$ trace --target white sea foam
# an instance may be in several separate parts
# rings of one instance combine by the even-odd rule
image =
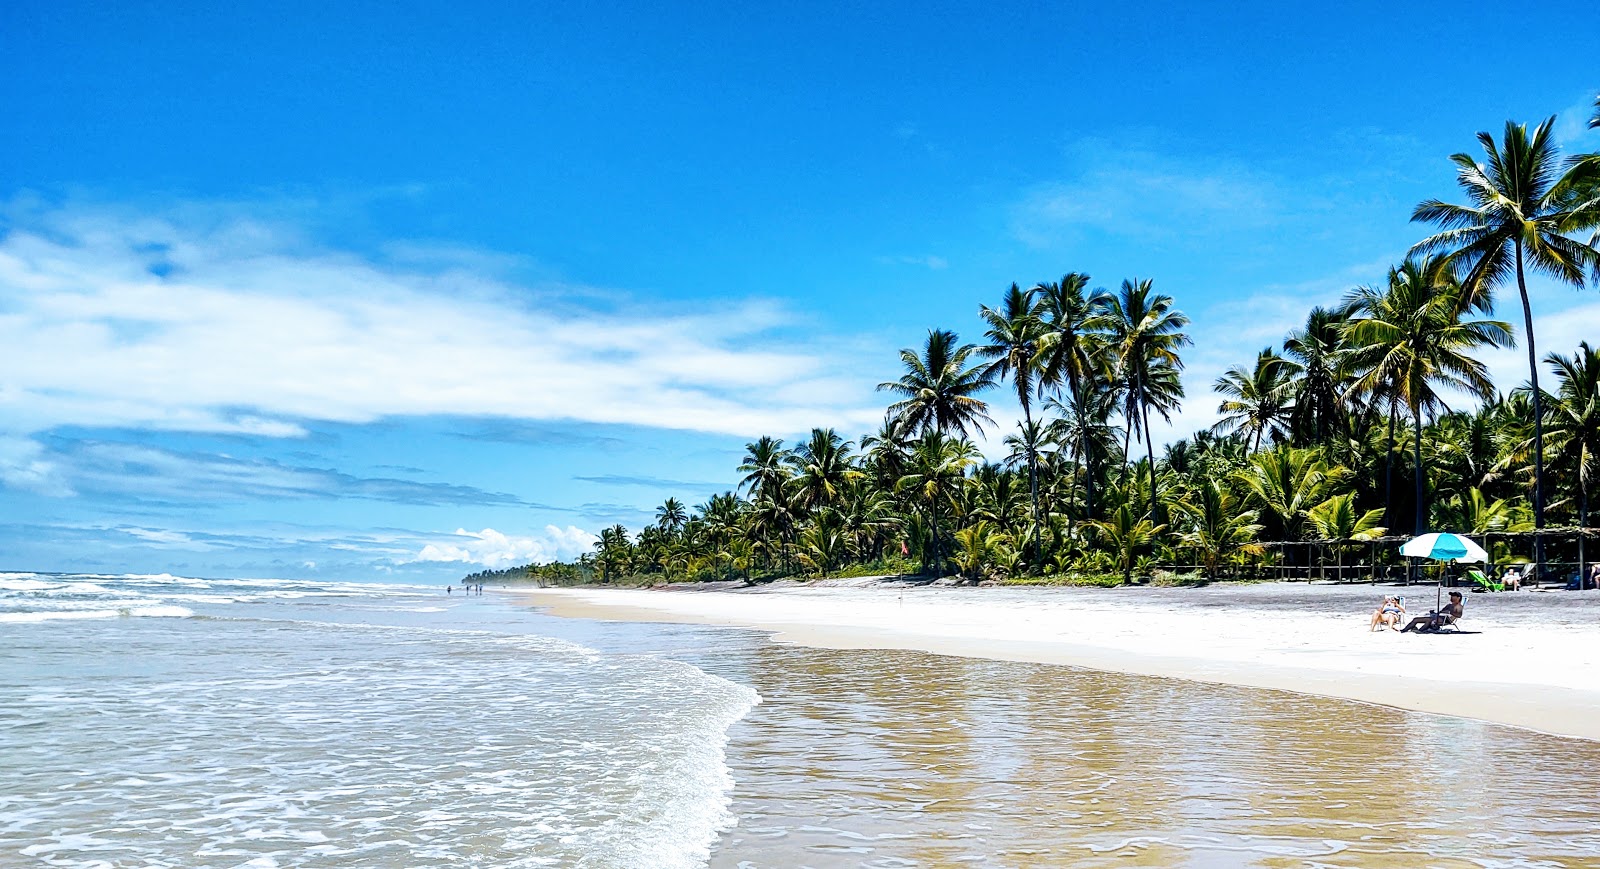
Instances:
[[[12,612],[0,612],[0,623],[32,623],[59,620],[80,620],[109,619],[129,617],[151,617],[186,618],[194,615],[193,611],[184,607],[155,605],[123,607],[112,609],[70,609]]]
[[[0,778],[27,782],[22,797],[0,802],[0,866],[8,854],[67,865],[300,866],[703,866],[719,830],[729,826],[732,781],[723,758],[727,727],[759,700],[752,690],[672,660],[607,653],[558,639],[475,629],[433,587],[385,588],[367,595],[359,584],[208,580],[206,586],[101,577],[40,578],[48,587],[5,593],[0,621],[52,622],[49,631],[16,632],[18,659],[49,661],[48,669],[11,672],[0,659],[0,742],[20,748],[0,755]],[[226,616],[177,628],[152,620],[107,633],[100,620],[126,615],[190,615],[180,603]],[[351,618],[437,620],[443,625],[349,623]]]

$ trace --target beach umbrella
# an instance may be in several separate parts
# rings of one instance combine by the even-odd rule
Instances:
[[[1487,560],[1487,554],[1484,549],[1469,538],[1448,532],[1425,533],[1400,546],[1401,555],[1418,558],[1427,558],[1443,561],[1470,562],[1483,562]]]
[[[1483,548],[1467,537],[1447,532],[1436,532],[1418,536],[1399,547],[1400,554],[1414,558],[1427,558],[1440,561],[1471,562],[1483,562],[1487,560],[1487,554]],[[1436,609],[1442,605],[1442,574],[1436,592]]]

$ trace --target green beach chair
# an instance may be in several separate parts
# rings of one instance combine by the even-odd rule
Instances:
[[[1504,586],[1501,582],[1487,578],[1482,572],[1476,569],[1470,569],[1466,572],[1466,576],[1478,587],[1484,591],[1495,592],[1504,591]]]

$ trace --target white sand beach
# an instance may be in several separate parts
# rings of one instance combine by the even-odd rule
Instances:
[[[1386,592],[1405,594],[1410,613],[1421,614],[1434,606],[1435,587],[1341,586],[1295,583],[1128,589],[920,587],[856,580],[734,590],[632,589],[543,589],[520,592],[558,616],[712,624],[772,631],[775,641],[827,648],[892,648],[962,656],[1061,664],[1104,670],[1293,691],[1489,721],[1559,735],[1600,739],[1600,594],[1551,591],[1467,595],[1461,634],[1423,635],[1368,631],[1370,614]]]

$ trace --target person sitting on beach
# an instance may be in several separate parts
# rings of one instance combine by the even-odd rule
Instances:
[[[1406,612],[1402,600],[1395,596],[1386,596],[1383,602],[1373,615],[1369,632],[1374,631],[1386,626],[1394,630],[1399,630],[1399,624]]]
[[[1442,627],[1453,623],[1461,617],[1464,611],[1464,606],[1461,592],[1456,591],[1449,592],[1450,602],[1443,610],[1416,617],[1403,628],[1400,632],[1436,632]]]
[[[1502,585],[1506,590],[1519,591],[1520,587],[1521,575],[1515,567],[1508,566],[1500,581]]]

